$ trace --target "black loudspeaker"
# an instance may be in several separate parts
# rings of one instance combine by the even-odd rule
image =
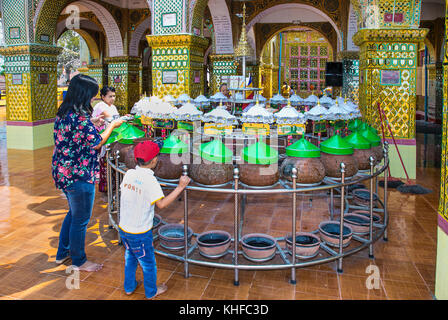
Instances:
[[[325,78],[326,86],[342,87],[343,85],[343,66],[342,62],[327,62],[326,65]]]

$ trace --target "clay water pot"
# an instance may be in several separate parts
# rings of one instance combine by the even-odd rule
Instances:
[[[243,164],[239,165],[240,181],[245,184],[251,186],[270,186],[278,182],[280,176],[278,168],[278,160],[279,158],[278,151],[272,148],[262,141],[260,141],[247,147],[242,150],[242,158],[245,162]]]
[[[184,224],[167,224],[158,228],[158,233],[160,241],[160,245],[165,248],[169,250],[180,250],[185,247]],[[193,235],[193,231],[189,226],[187,235],[188,239],[189,244]]]
[[[305,158],[289,157],[281,164],[280,171],[283,178],[292,181],[292,169],[296,168],[298,172],[297,175],[297,183],[302,184],[315,184],[321,182],[325,177],[326,173],[325,168],[320,158]]]
[[[248,259],[252,261],[256,261],[260,262],[263,261],[267,261],[271,259],[275,256],[276,248],[276,239],[266,234],[254,233],[245,235],[240,240],[242,245],[244,256]]]
[[[375,155],[372,149],[355,149],[354,152],[353,157],[355,157],[358,163],[358,169],[361,170],[369,170],[370,168],[370,159],[371,155],[376,160]],[[375,165],[376,161],[374,161]]]
[[[319,237],[311,233],[303,232],[297,232],[295,240],[296,242],[296,255],[303,258],[312,257],[317,253],[320,247],[320,241]],[[292,236],[290,232],[285,238],[286,243],[288,252],[292,255]]]
[[[228,232],[216,230],[211,231],[207,231],[197,236],[197,242],[200,253],[205,256],[209,258],[217,258],[221,257],[226,254],[229,247],[231,243],[231,236]]]
[[[273,185],[278,182],[279,178],[279,171],[277,165],[266,165],[245,163],[238,166],[240,174],[239,178],[241,182],[247,185],[252,186],[269,186]]]
[[[351,177],[357,174],[358,170],[358,163],[357,159],[353,156],[354,150],[352,145],[347,142],[338,133],[332,137],[328,139],[321,143],[321,156],[322,162],[324,166],[328,177],[337,178],[342,178],[340,163],[345,163],[345,177]]]
[[[319,231],[321,240],[330,246],[335,247],[339,247],[340,227],[340,222],[334,221],[324,221],[319,224]],[[344,247],[348,246],[351,240],[353,233],[352,229],[348,226],[344,225],[343,230],[343,240],[342,242]]]
[[[362,235],[369,234],[370,218],[366,217],[366,216],[353,213],[349,213],[344,215],[344,223],[351,228],[354,234]]]
[[[111,151],[110,149],[111,154],[115,157],[116,150],[117,151],[119,151],[119,162],[124,163],[128,153],[129,153],[130,149],[134,150],[133,149],[134,145],[132,144],[125,144],[118,142],[116,142],[111,144]]]
[[[351,155],[339,155],[329,154],[322,152],[321,157],[322,162],[325,168],[326,174],[328,177],[337,178],[341,178],[342,174],[341,173],[341,169],[340,164],[343,163],[345,164],[345,177],[351,177],[357,174],[359,165],[357,159]]]
[[[234,168],[233,164],[229,164],[217,163],[212,162],[202,159],[200,164],[192,164],[189,169],[189,175],[194,181],[204,185],[219,185],[224,184],[230,182],[233,178],[233,172]]]
[[[381,143],[380,145],[372,147],[372,150],[373,156],[375,159],[376,163],[378,163],[382,161],[384,157],[383,150],[383,146]]]
[[[154,139],[147,137],[142,137],[144,138],[140,138],[134,139],[132,144],[130,145],[131,147],[125,149],[124,152],[123,157],[123,161],[125,165],[128,169],[135,169],[137,163],[135,159],[134,153],[134,149],[136,145],[142,142],[147,141],[151,141]]]
[[[173,162],[171,158],[172,154],[164,154],[160,153],[158,156],[158,162],[154,170],[154,175],[159,178],[171,180],[178,179],[182,176],[183,172],[183,165],[185,161],[181,161],[177,164]],[[180,159],[175,159],[178,160]]]
[[[194,163],[190,167],[189,174],[192,179],[198,183],[205,185],[219,185],[227,183],[233,179],[233,172],[234,168],[232,160],[233,160],[233,152],[228,148],[219,140],[215,138],[215,140],[202,144],[199,149],[201,159],[200,164]]]

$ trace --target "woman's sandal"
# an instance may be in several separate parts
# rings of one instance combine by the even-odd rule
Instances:
[[[127,296],[128,295],[132,295],[143,282],[144,281],[137,281],[137,284],[135,288],[132,292],[125,292]]]
[[[146,299],[151,300],[160,295],[166,292],[168,288],[166,284],[162,284],[162,285],[157,286],[157,290],[156,294],[152,297]]]

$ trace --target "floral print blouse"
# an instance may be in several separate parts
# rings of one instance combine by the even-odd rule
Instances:
[[[54,128],[54,136],[55,146],[52,161],[52,174],[57,188],[64,190],[76,181],[81,180],[90,183],[94,183],[99,177],[99,170],[98,151],[93,149],[96,146],[102,141],[102,138],[88,117],[70,111],[64,118],[56,117]]]

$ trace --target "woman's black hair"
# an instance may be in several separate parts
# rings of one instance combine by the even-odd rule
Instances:
[[[74,113],[86,116],[91,116],[93,109],[91,105],[91,101],[98,93],[99,87],[97,81],[93,78],[89,76],[81,74],[79,74],[71,79],[67,92],[63,101],[58,110],[57,115],[61,118],[65,117],[72,110]]]
[[[114,92],[114,93],[116,92],[114,87],[105,86],[101,89],[100,93],[101,97],[105,96],[110,92]]]

